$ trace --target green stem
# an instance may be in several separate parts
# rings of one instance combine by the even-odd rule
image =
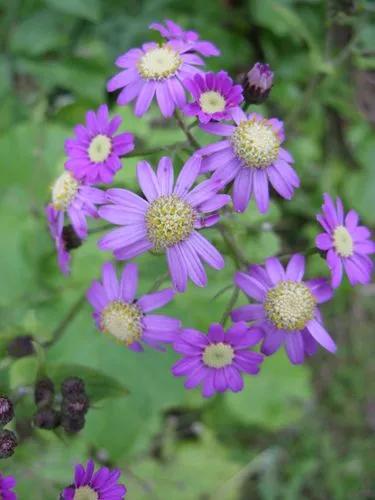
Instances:
[[[188,149],[188,145],[185,141],[181,141],[174,144],[167,145],[148,149],[149,150],[135,150],[130,153],[126,155],[126,158],[146,156],[162,152],[169,152],[170,150],[183,149]]]
[[[175,117],[178,124],[181,129],[187,138],[191,146],[195,149],[200,149],[201,147],[199,143],[194,137],[185,123],[178,111],[177,109],[175,112]]]
[[[239,295],[239,288],[235,287],[228,302],[220,322],[225,327],[227,321],[230,315],[230,313],[233,309],[238,299]]]
[[[217,227],[224,241],[225,242],[235,264],[238,269],[248,264],[248,262],[246,258],[243,254],[241,250],[238,246],[234,238],[231,230],[223,223],[218,223]]]

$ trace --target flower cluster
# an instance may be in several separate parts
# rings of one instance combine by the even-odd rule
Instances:
[[[165,24],[153,23],[150,27],[161,34],[161,43],[147,42],[138,48],[132,48],[117,58],[116,64],[121,70],[107,82],[108,92],[118,91],[117,102],[121,107],[133,102],[135,117],[145,116],[155,98],[163,118],[175,117],[187,140],[182,150],[173,149],[170,156],[161,156],[155,169],[140,153],[136,173],[139,191],[112,185],[115,173],[122,167],[121,158],[134,148],[134,136],[127,132],[117,133],[122,120],[117,116],[110,119],[106,104],[86,114],[86,125],[77,125],[74,130],[75,136],[65,142],[66,168],[52,187],[52,201],[46,209],[50,231],[56,245],[59,265],[63,273],[69,272],[71,250],[81,245],[88,235],[88,218],[99,218],[115,226],[98,240],[99,250],[111,252],[115,261],[103,264],[101,280],[94,280],[87,292],[87,298],[94,310],[93,315],[97,328],[133,351],[141,352],[146,345],[161,351],[170,345],[181,357],[172,368],[173,375],[186,377],[185,388],[190,389],[201,385],[204,398],[219,392],[243,390],[243,375],[257,375],[263,362],[283,345],[292,364],[299,364],[316,352],[319,345],[333,353],[337,346],[324,326],[319,305],[331,299],[345,272],[351,285],[369,283],[374,265],[369,256],[375,252],[375,246],[366,227],[359,225],[357,212],[350,210],[345,217],[342,200],[333,201],[328,194],[324,195],[323,213],[316,217],[325,231],[316,237],[316,252],[326,258],[332,281],[319,277],[304,279],[306,260],[302,254],[294,253],[284,267],[282,258],[268,257],[262,265],[235,261],[237,268],[233,282],[252,302],[237,308],[230,302],[222,324],[212,323],[206,334],[182,324],[181,320],[152,312],[170,303],[176,294],[185,292],[189,281],[200,288],[207,285],[206,265],[218,271],[225,266],[225,259],[205,233],[206,227],[231,230],[219,217],[224,213],[244,212],[253,198],[260,213],[269,211],[270,187],[283,199],[290,201],[301,184],[292,155],[284,146],[285,134],[283,122],[277,118],[267,118],[252,110],[247,112],[248,106],[266,101],[272,87],[273,74],[268,64],[256,63],[239,86],[225,71],[204,72],[205,58],[219,55],[218,49],[210,42],[201,40],[197,32],[187,31],[168,19]],[[103,469],[95,474],[91,460],[85,469],[77,465],[74,484],[63,491],[63,498],[122,498],[126,489],[117,483],[119,472]],[[146,295],[138,296],[138,265],[129,261],[146,252],[165,255],[171,286],[158,291],[162,278]],[[194,126],[220,139],[200,147],[192,131]],[[233,323],[225,330],[224,324],[229,315]],[[177,163],[183,157],[183,166]]]

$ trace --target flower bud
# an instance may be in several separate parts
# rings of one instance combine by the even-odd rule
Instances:
[[[32,342],[33,338],[31,335],[25,335],[23,336],[19,336],[11,340],[8,345],[7,348],[8,355],[13,358],[20,358],[34,354],[34,347]]]
[[[72,394],[64,398],[61,405],[62,413],[67,416],[74,418],[86,414],[88,410],[89,406],[89,400],[87,396],[83,393],[79,394]]]
[[[67,225],[63,227],[62,236],[62,238],[65,244],[65,248],[68,252],[81,246],[82,242],[82,241],[77,235],[74,230],[72,225]]]
[[[15,433],[11,431],[7,430],[2,430],[0,433],[0,458],[7,458],[13,455],[13,454],[18,443]]]
[[[84,415],[81,415],[74,418],[70,417],[71,416],[64,415],[62,418],[61,424],[63,428],[67,433],[72,433],[70,434],[76,433],[83,429],[85,424],[85,419]]]
[[[260,104],[266,100],[272,87],[273,79],[273,73],[268,64],[257,62],[245,76],[243,82],[244,94],[245,100],[247,104]]]
[[[1,394],[0,399],[0,423],[1,425],[5,425],[8,423],[13,419],[14,415],[13,403],[12,402],[7,396]]]
[[[42,408],[38,410],[34,417],[33,421],[35,426],[42,429],[50,430],[54,429],[60,425],[60,419],[61,421],[60,415],[57,411],[52,408],[45,407],[47,408]]]
[[[63,382],[61,386],[61,392],[64,397],[69,396],[73,394],[77,394],[84,393],[85,391],[85,386],[84,382],[81,378],[77,377],[67,377]]]
[[[35,402],[38,406],[48,406],[52,404],[54,399],[54,385],[51,379],[47,378],[43,378],[38,381],[35,386],[34,394],[34,398]]]

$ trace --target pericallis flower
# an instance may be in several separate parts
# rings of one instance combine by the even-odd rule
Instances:
[[[210,56],[216,56],[220,55],[220,51],[212,42],[201,40],[199,34],[193,31],[185,31],[178,25],[171,20],[166,20],[164,25],[160,23],[152,23],[148,28],[156,30],[167,40],[180,40],[189,45],[191,51],[195,51],[207,57]]]
[[[368,255],[375,253],[375,245],[374,241],[370,240],[371,234],[368,228],[364,226],[358,225],[359,219],[358,213],[351,209],[345,216],[342,202],[340,198],[336,198],[336,207],[331,197],[327,194],[324,194],[324,203],[322,206],[322,214],[317,215],[317,220],[325,231],[316,237],[316,245],[318,249],[327,252],[326,257],[332,276],[332,285],[335,289],[341,284],[344,268],[351,285],[362,284],[366,284],[370,282],[373,269],[373,263],[371,259]]]
[[[184,329],[173,346],[176,352],[183,354],[183,358],[176,362],[172,368],[172,373],[176,376],[186,376],[185,389],[191,389],[202,384],[202,393],[204,397],[210,397],[215,393],[229,390],[235,392],[242,391],[243,385],[242,372],[253,375],[259,372],[263,358],[261,354],[249,351],[249,347],[253,346],[263,337],[259,329],[250,328],[243,322],[232,325],[226,332],[220,324],[212,324],[209,328],[207,336],[199,331],[191,329]]]
[[[79,124],[75,128],[75,138],[65,140],[65,149],[68,159],[65,163],[65,168],[73,173],[74,177],[89,184],[100,183],[111,183],[115,174],[122,166],[120,157],[128,153],[134,149],[134,138],[133,134],[127,132],[116,135],[115,134],[122,121],[121,117],[117,115],[110,121],[107,105],[101,105],[96,113],[93,111],[88,111],[86,115],[86,125]]]
[[[266,259],[264,268],[258,265],[249,266],[248,272],[237,272],[235,276],[235,284],[250,297],[256,300],[256,304],[242,306],[232,311],[231,316],[234,321],[250,321],[264,332],[264,338],[261,351],[267,355],[273,354],[283,343],[290,361],[294,364],[302,364],[305,355],[311,355],[315,353],[318,343],[331,352],[336,352],[336,345],[322,324],[322,319],[317,305],[328,300],[332,297],[332,289],[325,279],[318,278],[306,281],[302,281],[305,269],[305,257],[296,253],[290,260],[285,270],[278,259],[273,257]]]
[[[118,483],[121,473],[120,469],[115,469],[111,470],[106,467],[101,467],[98,471],[94,473],[94,462],[89,460],[85,469],[81,463],[75,466],[74,484],[64,489],[60,496],[61,500],[124,500],[126,493],[126,489],[125,485]]]
[[[284,140],[284,132],[283,123],[276,118],[266,119],[254,112],[247,116],[240,108],[235,108],[235,112],[232,112],[236,125],[217,123],[211,123],[200,125],[202,129],[215,135],[226,136],[225,140],[205,146],[199,150],[198,154],[203,155],[202,172],[215,171],[212,179],[218,179],[225,185],[234,180],[232,197],[235,210],[239,212],[245,211],[252,195],[253,195],[261,213],[267,212],[269,205],[269,182],[282,197],[289,200],[293,197],[294,189],[299,186],[299,179],[295,171],[290,165],[293,161],[292,155],[280,146]]]
[[[201,123],[207,123],[212,120],[222,120],[231,118],[230,111],[241,103],[243,99],[241,85],[233,85],[233,81],[225,71],[221,71],[216,74],[211,72],[202,75],[197,74],[183,82],[185,87],[189,90],[195,101],[188,104],[183,108],[185,114],[191,116],[197,116]]]
[[[107,198],[112,204],[102,206],[99,210],[100,216],[105,220],[123,227],[111,231],[99,241],[99,247],[103,250],[112,250],[117,260],[130,259],[149,250],[165,251],[173,284],[178,291],[184,291],[189,277],[198,286],[206,286],[207,279],[202,260],[215,269],[221,269],[224,265],[224,260],[215,247],[198,232],[199,229],[213,225],[220,219],[216,212],[231,200],[228,195],[217,194],[220,183],[207,180],[202,182],[190,190],[200,171],[201,160],[199,156],[194,155],[185,163],[174,186],[173,164],[170,158],[164,157],[160,160],[156,174],[146,161],[139,162],[137,168],[138,181],[146,199],[124,189],[111,189],[107,191]]]
[[[245,100],[249,104],[258,104],[264,102],[267,98],[272,87],[273,79],[273,73],[268,64],[257,62],[245,76],[243,82]]]
[[[103,265],[102,274],[102,283],[94,281],[87,293],[87,298],[94,309],[93,316],[98,328],[102,331],[111,335],[121,343],[136,351],[143,351],[141,342],[159,350],[163,349],[161,343],[169,343],[174,341],[180,329],[180,321],[170,317],[162,315],[148,314],[148,313],[169,303],[175,295],[173,289],[167,289],[148,294],[136,299],[136,292],[138,284],[138,269],[136,264],[130,263],[125,266],[122,273],[120,282],[118,281],[115,270],[112,264],[108,262]]]
[[[0,473],[0,499],[3,500],[17,500],[17,495],[12,491],[11,491],[16,485],[16,481],[14,477],[10,475],[6,476]]]
[[[159,107],[163,116],[167,118],[171,116],[176,108],[182,108],[186,103],[186,94],[181,82],[188,77],[199,72],[196,65],[204,65],[204,61],[196,54],[190,52],[191,46],[179,40],[172,40],[161,45],[152,42],[143,44],[142,48],[134,48],[119,57],[116,61],[116,65],[124,70],[110,79],[106,88],[110,92],[123,88],[117,99],[118,104],[125,105],[136,99],[134,111],[136,116],[142,116],[147,112],[155,95]]]
[[[86,217],[98,217],[96,205],[104,203],[106,199],[103,191],[99,189],[85,184],[76,179],[71,173],[65,171],[55,182],[52,188],[52,203],[47,208],[47,216],[50,224],[51,234],[61,251],[61,241],[65,217],[66,212],[76,234],[81,240],[87,238],[87,224]],[[66,266],[66,256],[61,255],[64,269]]]

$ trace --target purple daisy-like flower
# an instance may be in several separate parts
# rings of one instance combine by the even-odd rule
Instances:
[[[193,329],[184,329],[173,346],[175,351],[182,354],[183,358],[177,361],[172,368],[172,373],[176,376],[186,376],[185,389],[193,389],[202,383],[202,393],[204,397],[210,397],[217,392],[224,392],[228,390],[235,392],[242,391],[243,385],[242,372],[253,375],[259,372],[263,358],[261,354],[249,351],[249,347],[254,346],[263,336],[259,329],[250,328],[243,322],[232,325],[226,332],[220,324],[212,324],[209,328],[207,335]]]
[[[176,108],[182,108],[186,103],[186,94],[181,81],[201,71],[196,67],[204,64],[202,58],[196,54],[190,52],[190,45],[178,40],[172,40],[161,45],[152,42],[143,44],[141,48],[134,48],[122,55],[116,60],[116,65],[123,70],[110,79],[106,87],[109,92],[122,89],[117,99],[118,104],[125,105],[136,99],[134,111],[135,115],[140,117],[146,113],[155,95],[156,100],[163,116],[167,118],[171,116]]]
[[[120,469],[115,469],[111,470],[106,467],[101,467],[98,471],[94,472],[95,467],[93,461],[89,460],[85,468],[82,464],[75,465],[74,484],[64,489],[60,497],[63,500],[124,500],[127,491],[125,485],[118,483],[121,473]]]
[[[120,342],[126,345],[131,349],[137,351],[143,351],[141,341],[156,349],[163,350],[161,343],[169,343],[174,341],[180,329],[180,320],[166,316],[147,313],[168,304],[173,298],[175,293],[172,289],[166,289],[145,295],[137,299],[135,297],[138,284],[138,268],[136,264],[130,263],[124,266],[120,281],[118,281],[114,267],[110,262],[103,264],[102,275],[102,283],[94,281],[87,293],[87,298],[95,310],[93,316],[99,329],[104,332],[110,334]]]
[[[318,249],[327,252],[326,257],[328,266],[331,272],[332,278],[332,286],[336,288],[341,284],[344,269],[351,285],[362,284],[367,284],[370,282],[373,269],[373,263],[369,255],[375,253],[375,245],[374,241],[370,240],[371,234],[367,227],[359,225],[359,217],[356,211],[351,210],[345,215],[343,205],[341,199],[337,197],[335,206],[333,199],[327,194],[324,194],[324,203],[322,206],[322,214],[317,215],[317,220],[323,228],[325,232],[319,234],[316,238],[316,245]]]
[[[201,40],[199,34],[193,31],[185,31],[177,24],[170,20],[166,20],[164,25],[160,23],[152,23],[148,28],[156,30],[167,40],[180,40],[189,45],[189,50],[198,52],[204,56],[216,56],[220,55],[220,51],[212,42]]]
[[[133,134],[127,132],[116,135],[115,134],[122,121],[121,116],[116,116],[110,120],[107,105],[102,104],[98,109],[96,113],[93,111],[88,111],[86,115],[86,125],[79,124],[75,128],[75,138],[70,138],[65,141],[65,149],[68,159],[65,163],[65,168],[73,173],[75,178],[84,181],[89,184],[100,183],[111,183],[115,174],[122,166],[120,157],[128,153],[134,149],[134,138]]]
[[[211,72],[203,75],[197,74],[191,78],[184,81],[184,85],[190,92],[194,98],[194,102],[186,105],[183,110],[186,115],[193,116],[197,116],[201,123],[207,123],[212,120],[222,120],[231,118],[230,111],[241,103],[243,99],[241,85],[234,85],[233,81],[225,71],[221,71],[216,74]]]
[[[220,218],[216,212],[231,200],[228,195],[217,194],[220,183],[207,180],[190,189],[200,172],[201,160],[199,156],[193,155],[184,165],[174,186],[174,175],[172,162],[169,157],[161,157],[156,174],[147,161],[140,161],[137,166],[138,181],[146,199],[124,189],[111,189],[107,191],[107,199],[111,204],[100,207],[99,212],[101,218],[123,227],[111,231],[99,241],[99,247],[103,250],[112,250],[117,260],[130,259],[149,250],[165,251],[174,287],[179,291],[184,291],[189,277],[197,286],[206,286],[207,278],[202,260],[215,269],[221,269],[224,265],[223,258],[213,245],[198,232],[199,229],[214,225]]]
[[[328,301],[332,296],[332,289],[325,279],[319,278],[306,281],[302,281],[305,269],[305,258],[299,254],[295,254],[290,260],[285,270],[278,259],[274,257],[266,259],[264,267],[257,265],[250,266],[247,272],[237,272],[235,276],[235,284],[257,303],[242,306],[232,311],[231,316],[234,321],[251,321],[265,333],[261,351],[266,355],[272,355],[283,343],[290,361],[294,364],[303,363],[305,355],[313,355],[316,351],[318,343],[331,352],[336,352],[336,345],[322,324],[322,320],[317,304]]]
[[[3,500],[17,500],[17,495],[12,491],[11,491],[16,485],[16,481],[14,477],[10,475],[11,476],[5,476],[0,473],[0,499]]]
[[[289,200],[293,197],[294,189],[299,186],[300,181],[295,171],[292,167],[293,159],[289,152],[281,147],[284,137],[283,123],[276,118],[266,119],[254,112],[247,116],[238,106],[232,113],[235,125],[216,123],[210,123],[199,126],[204,130],[215,135],[226,136],[225,140],[201,148],[197,153],[203,156],[202,172],[215,171],[213,179],[220,179],[225,186],[234,179],[232,197],[235,210],[239,212],[245,212],[252,195],[253,196],[261,213],[267,212],[269,205],[269,182],[282,197]]]
[[[47,214],[50,224],[51,234],[54,239],[58,238],[60,247],[60,239],[64,225],[65,217],[65,213],[69,217],[75,233],[81,239],[86,239],[88,229],[86,217],[98,218],[97,206],[106,202],[105,193],[99,189],[85,184],[76,179],[70,172],[65,171],[62,175],[57,178],[52,188],[52,202],[47,208]],[[66,256],[61,260],[66,261]]]

